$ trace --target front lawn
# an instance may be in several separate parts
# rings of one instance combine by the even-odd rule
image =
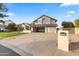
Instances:
[[[17,32],[0,32],[0,38],[5,38],[15,36],[25,34],[27,33]]]

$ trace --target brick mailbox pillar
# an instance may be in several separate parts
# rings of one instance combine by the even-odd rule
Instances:
[[[64,30],[59,30],[58,33],[58,49],[60,49],[64,51],[67,51],[68,53],[69,49],[69,32]]]

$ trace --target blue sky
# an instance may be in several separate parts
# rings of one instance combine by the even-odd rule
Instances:
[[[4,19],[9,19],[14,21],[16,23],[24,23],[22,22],[30,23],[39,17],[44,14],[45,15],[47,15],[58,20],[57,23],[60,27],[62,21],[73,21],[77,18],[79,18],[79,4],[75,4],[63,3],[6,3],[7,8],[9,9],[8,12],[5,13],[11,16],[8,17]]]

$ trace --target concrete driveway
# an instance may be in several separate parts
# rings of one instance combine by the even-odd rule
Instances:
[[[57,38],[56,34],[49,33],[51,34],[45,33],[30,33],[32,34],[27,34],[19,36],[17,36],[13,37],[0,40],[0,44],[11,49],[12,50],[16,52],[20,55],[51,55],[50,51],[52,50],[49,50],[53,48],[51,46],[54,44],[55,46],[54,42],[55,44],[55,40],[57,40]]]
[[[79,55],[79,54],[75,53],[70,51],[71,52],[66,52],[62,51],[57,48],[57,34],[49,33],[29,33],[31,34],[26,34],[19,36],[17,36],[13,37],[0,40],[0,44],[6,47],[20,55],[25,56],[55,56],[53,55],[57,56],[62,55],[60,56],[65,55]],[[0,51],[1,53],[1,49]]]

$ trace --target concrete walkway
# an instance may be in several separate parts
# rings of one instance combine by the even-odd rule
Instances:
[[[57,34],[47,33],[33,33],[29,34],[25,34],[23,35],[10,38],[8,38],[0,40],[0,45],[2,45],[10,49],[20,55],[25,56],[53,56],[56,55],[54,56],[65,55],[79,55],[79,54],[76,54],[76,53],[69,51],[71,52],[66,52],[62,51],[57,48]]]

